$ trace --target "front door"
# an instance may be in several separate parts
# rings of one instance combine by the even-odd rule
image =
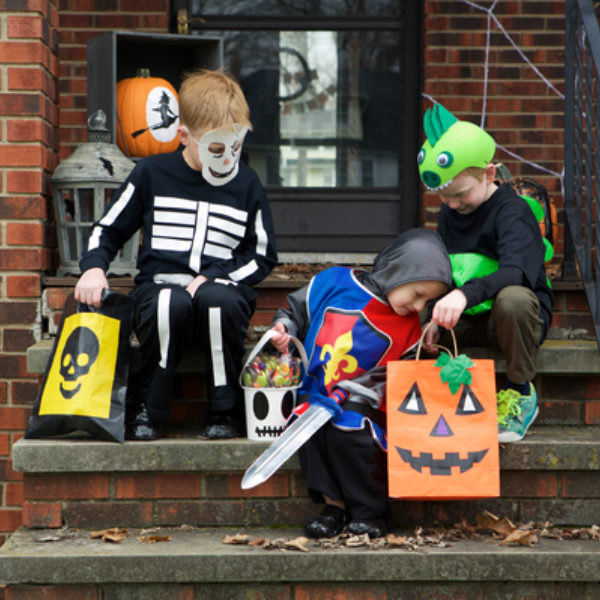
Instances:
[[[254,169],[267,189],[273,212],[279,252],[315,255],[322,253],[376,253],[401,231],[419,224],[418,176],[415,159],[419,143],[420,1],[394,0],[174,0],[174,14],[182,7],[188,11],[190,34],[223,37],[225,68],[239,80],[249,102],[254,131],[246,137],[245,158]]]

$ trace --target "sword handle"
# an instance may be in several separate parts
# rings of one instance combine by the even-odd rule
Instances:
[[[318,395],[311,396],[311,400],[308,403],[312,405],[315,404],[321,406],[331,413],[334,421],[342,416],[344,411],[341,406],[342,402],[347,398],[347,394],[344,390],[336,389],[328,396]]]

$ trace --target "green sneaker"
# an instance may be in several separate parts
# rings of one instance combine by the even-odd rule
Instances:
[[[500,390],[497,394],[497,409],[498,427],[506,427],[509,413],[517,410],[514,406],[518,405],[520,398],[519,392],[510,388]]]
[[[519,441],[523,439],[528,429],[537,417],[539,410],[537,403],[537,395],[534,386],[530,382],[530,394],[527,396],[522,396],[516,390],[512,389],[501,390],[497,395],[498,417],[498,438],[500,443],[507,443]]]

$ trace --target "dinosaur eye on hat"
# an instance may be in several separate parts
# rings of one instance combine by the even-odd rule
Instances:
[[[449,152],[442,152],[437,156],[436,160],[436,164],[441,167],[444,168],[450,167],[453,163],[454,159],[453,155]]]
[[[422,147],[417,156],[417,162],[419,165],[422,164],[425,158],[425,149],[423,148]]]

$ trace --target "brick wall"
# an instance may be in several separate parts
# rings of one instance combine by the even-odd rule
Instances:
[[[47,179],[55,165],[55,127],[57,123],[58,31],[58,12],[55,2],[36,0],[0,1],[0,124],[0,219],[0,533],[0,541],[21,523],[22,477],[11,470],[10,449],[23,430],[37,386],[37,380],[27,374],[24,351],[34,341],[41,285],[41,273],[51,267],[49,246],[53,236],[47,224],[48,212]]]
[[[90,37],[119,28],[140,31],[168,32],[168,0],[61,0],[0,0],[0,334],[0,545],[10,532],[21,524],[22,475],[11,470],[10,452],[12,444],[22,435],[37,392],[38,378],[27,374],[25,350],[38,338],[41,325],[41,276],[56,269],[56,244],[48,179],[61,159],[68,157],[76,146],[86,138],[86,43]]]
[[[470,6],[459,0],[425,0],[423,92],[445,106],[459,118],[481,125],[485,88],[487,92],[485,103],[485,128],[495,139],[498,145],[550,171],[561,173],[563,163],[563,138],[564,102],[535,72],[523,59],[502,32],[501,26],[533,65],[559,93],[564,94],[564,49],[565,1],[518,0],[497,2],[492,13],[500,26],[491,19],[487,79],[485,86],[486,34],[488,30],[488,13]],[[559,178],[532,167],[498,149],[494,160],[505,163],[513,175],[533,177],[546,185],[557,203],[560,225],[560,239],[554,264],[560,263],[563,252],[563,203]],[[424,195],[423,220],[428,224],[436,224],[439,201],[433,194]],[[478,1],[473,3],[486,9],[494,3]],[[433,104],[425,97],[422,104],[424,111]]]
[[[40,310],[41,275],[55,270],[55,240],[47,179],[60,159],[68,157],[77,144],[85,140],[86,106],[86,42],[90,37],[115,29],[167,32],[169,0],[56,0],[0,0],[0,194],[0,542],[21,523],[22,477],[11,470],[10,447],[23,432],[39,382],[26,372],[25,349],[34,341],[41,325]],[[554,171],[562,170],[562,103],[540,83],[496,27],[492,28],[486,126],[501,144]],[[479,122],[482,105],[487,14],[457,0],[425,0],[423,92],[442,102],[460,117]],[[564,1],[505,0],[497,3],[494,14],[523,50],[550,81],[562,90],[564,55]],[[269,311],[281,300],[275,295],[265,299],[265,309],[255,316],[256,324],[270,321]],[[425,198],[423,220],[428,226],[435,223],[436,200]],[[539,174],[498,153],[515,174]],[[558,180],[540,176],[554,193],[560,204]],[[487,6],[492,3],[479,0],[475,3]],[[424,109],[431,104],[424,99]]]

